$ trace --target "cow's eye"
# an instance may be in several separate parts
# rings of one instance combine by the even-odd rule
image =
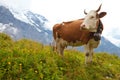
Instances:
[[[90,19],[94,18],[94,16],[91,16]]]

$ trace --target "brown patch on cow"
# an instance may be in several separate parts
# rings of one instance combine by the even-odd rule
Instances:
[[[80,41],[84,44],[87,44],[90,39],[93,38],[93,33],[87,31],[81,30],[80,29],[80,24],[82,24],[83,20],[84,19],[80,19],[78,20],[73,21],[63,24],[65,25],[60,24],[56,24],[53,28],[53,34],[55,41],[56,39],[56,37],[61,38],[69,43],[71,42],[76,43],[76,41]]]

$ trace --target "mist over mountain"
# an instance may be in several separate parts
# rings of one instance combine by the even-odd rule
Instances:
[[[39,14],[36,14],[30,11],[25,11],[21,12],[21,13],[16,11],[12,9],[7,8],[4,6],[0,6],[0,32],[5,33],[11,36],[14,40],[18,40],[24,38],[30,39],[36,41],[40,42],[44,44],[49,44],[51,43],[53,39],[52,35],[52,31],[46,27],[50,25],[45,25],[50,21],[47,18]],[[97,49],[94,50],[97,52],[104,52],[113,53],[119,55],[120,55],[120,48],[118,47],[110,41],[104,37],[102,37],[101,43]],[[82,49],[83,51],[83,48],[79,47],[81,48],[80,50]]]

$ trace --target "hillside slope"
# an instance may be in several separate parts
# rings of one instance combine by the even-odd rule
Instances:
[[[59,56],[59,55],[52,51],[52,48],[49,46],[45,46],[42,44],[29,40],[24,39],[17,41],[13,41],[9,36],[0,33],[0,80],[42,80],[120,80],[120,67],[119,69],[120,63],[120,59],[119,57],[115,55],[111,55],[106,53],[102,53],[94,54],[94,60],[92,64],[85,65],[84,62],[84,54],[81,52],[73,50],[65,50],[65,54],[64,57]]]

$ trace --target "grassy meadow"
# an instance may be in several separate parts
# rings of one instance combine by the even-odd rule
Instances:
[[[31,40],[23,39],[16,41],[12,40],[8,35],[1,33],[0,34],[0,80],[120,80],[120,57],[106,53],[98,53],[94,54],[93,61],[93,63],[86,66],[84,63],[85,57],[84,58],[84,53],[76,50],[65,50],[64,58],[60,56],[55,52],[53,52],[51,47]]]

